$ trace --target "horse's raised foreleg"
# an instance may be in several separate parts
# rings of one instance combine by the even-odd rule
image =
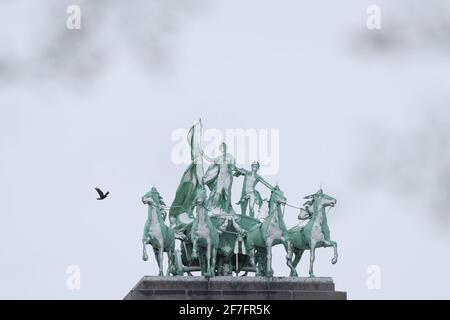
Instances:
[[[292,263],[294,268],[296,268],[301,259],[302,256],[304,252],[304,250],[298,249],[299,250],[294,250],[294,255],[295,255],[294,259]]]
[[[334,256],[331,261],[332,264],[334,264],[336,263],[338,258],[337,243],[334,241],[329,240],[325,240],[324,242],[326,246],[331,247],[329,246],[333,247],[334,251]]]
[[[315,244],[311,243],[310,250],[310,264],[309,273],[310,277],[315,277],[313,271],[313,266],[315,258]]]

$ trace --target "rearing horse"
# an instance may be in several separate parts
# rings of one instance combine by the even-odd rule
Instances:
[[[313,268],[315,257],[315,249],[321,247],[333,247],[334,251],[334,256],[331,261],[334,265],[337,261],[338,255],[336,242],[330,239],[330,231],[327,223],[326,208],[329,207],[334,207],[336,203],[336,199],[326,194],[321,189],[314,194],[304,197],[309,200],[307,205],[312,206],[312,212],[309,212],[310,216],[308,217],[309,221],[306,225],[301,227],[299,226],[294,227],[289,230],[289,236],[291,240],[292,252],[296,255],[292,263],[294,268],[291,272],[291,276],[297,276],[295,269],[301,258],[305,250],[310,250],[310,264],[309,273],[310,277],[314,277]],[[298,217],[301,220],[306,220],[301,211]]]
[[[286,249],[287,257],[286,255],[287,264],[291,270],[295,270],[292,265],[290,258],[293,254],[289,251],[291,247],[288,232],[283,219],[283,213],[281,206],[286,204],[286,198],[278,186],[275,186],[272,190],[268,205],[269,205],[269,210],[268,215],[261,224],[256,225],[248,231],[246,239],[247,244],[246,245],[251,262],[257,269],[257,276],[273,276],[272,261],[272,246],[282,243]],[[259,258],[255,264],[255,254],[254,250],[257,250],[256,254]],[[265,262],[266,266],[261,265]]]
[[[174,258],[175,242],[174,231],[164,224],[165,213],[162,206],[164,206],[164,202],[162,202],[162,198],[156,188],[152,187],[151,191],[147,192],[142,198],[142,202],[148,205],[148,217],[144,227],[144,231],[142,239],[143,249],[143,260],[147,262],[148,258],[146,248],[146,244],[152,245],[159,269],[159,275],[163,277],[163,253],[166,252],[168,257],[168,264],[167,275],[170,275],[170,271],[174,264]]]

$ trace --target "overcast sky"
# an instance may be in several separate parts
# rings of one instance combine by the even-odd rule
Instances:
[[[158,273],[152,254],[146,263],[141,260],[141,237],[147,211],[139,199],[154,184],[170,204],[186,165],[174,163],[171,154],[175,143],[170,139],[175,130],[188,127],[201,116],[205,129],[279,129],[279,172],[265,177],[270,183],[278,183],[290,202],[299,205],[302,197],[316,191],[320,186],[339,201],[328,217],[332,239],[338,242],[340,255],[337,265],[331,265],[332,249],[318,249],[315,266],[316,276],[333,276],[338,290],[347,291],[350,299],[450,298],[449,256],[450,202],[450,118],[447,74],[450,69],[450,9],[445,0],[424,4],[417,0],[376,1],[381,9],[381,30],[369,31],[366,26],[367,8],[373,1],[349,0],[343,1],[195,0],[110,1],[4,0],[0,5],[0,298],[122,299],[141,277]],[[81,30],[66,29],[66,7],[71,4],[81,5]],[[81,267],[81,290],[68,290],[66,269],[72,264]],[[371,291],[367,286],[368,266],[377,265],[381,272],[381,289]],[[277,276],[288,275],[282,246],[275,247],[274,269]],[[96,201],[96,185],[112,192],[106,201]],[[286,208],[286,225],[295,226],[297,211]],[[242,181],[235,179],[233,201],[238,200]],[[297,270],[306,277],[308,252]]]

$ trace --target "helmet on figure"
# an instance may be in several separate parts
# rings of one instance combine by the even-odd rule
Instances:
[[[258,161],[254,161],[251,165],[251,168],[257,170],[259,170],[260,166],[260,165]]]

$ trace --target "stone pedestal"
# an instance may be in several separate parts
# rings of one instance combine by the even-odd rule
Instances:
[[[335,286],[332,278],[328,277],[306,278],[272,277],[274,278],[252,277],[216,277],[208,279],[201,277],[190,276],[170,277],[144,276],[127,295],[124,299],[131,300],[331,300],[346,300],[346,292],[335,291]]]

